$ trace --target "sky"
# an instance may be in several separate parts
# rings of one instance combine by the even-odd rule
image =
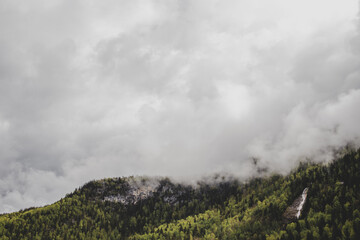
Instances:
[[[360,146],[360,25],[358,0],[192,0],[53,0],[0,0],[0,212],[10,212],[33,206],[40,206],[54,202],[90,180],[135,175],[162,176],[191,179],[219,172],[231,174],[244,179],[258,174],[252,160],[257,159],[258,167],[267,168],[268,172],[285,174],[307,158],[317,162],[332,161],[334,150],[349,143]]]

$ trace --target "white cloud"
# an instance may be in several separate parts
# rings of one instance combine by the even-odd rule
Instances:
[[[43,1],[37,0],[26,2],[2,0],[0,4],[0,107],[0,162],[3,167],[0,171],[0,212],[8,211],[53,202],[87,181],[98,178],[142,174],[152,175],[197,176],[213,172],[226,171],[243,178],[255,173],[249,157],[260,157],[259,163],[273,171],[287,172],[301,159],[309,157],[319,161],[331,158],[327,149],[341,146],[350,141],[359,143],[359,115],[356,110],[360,102],[359,85],[360,66],[358,4],[355,0],[345,2],[340,0],[296,1],[279,0],[273,1],[182,1],[155,0],[151,1]]]

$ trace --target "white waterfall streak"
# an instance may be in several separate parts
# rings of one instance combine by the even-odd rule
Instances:
[[[307,196],[308,188],[306,188],[303,190],[302,197],[301,195],[302,199],[301,202],[298,207],[297,209],[298,211],[296,215],[297,219],[299,219],[301,212],[303,208],[303,206],[305,203]]]

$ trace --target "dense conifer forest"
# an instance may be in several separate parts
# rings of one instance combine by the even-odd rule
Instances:
[[[261,178],[253,178],[244,183],[234,179],[215,176],[213,181],[198,182],[196,186],[175,183],[166,178],[151,179],[143,177],[114,178],[92,181],[55,203],[44,207],[27,209],[14,213],[0,215],[0,239],[147,239],[270,239],[360,239],[360,150],[345,149],[333,162],[326,164],[302,163],[287,176],[273,175]],[[290,220],[284,216],[284,212],[301,194],[305,188],[308,188],[307,198],[299,218]]]

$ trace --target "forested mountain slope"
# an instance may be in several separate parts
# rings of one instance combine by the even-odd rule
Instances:
[[[234,179],[228,179],[217,176],[211,181],[198,183],[196,187],[174,183],[166,178],[143,178],[137,177],[105,179],[96,181],[91,181],[59,201],[51,205],[39,208],[34,208],[0,216],[0,239],[360,239],[360,150],[349,150],[328,165],[303,163],[295,170],[287,176],[273,175],[269,177],[251,179],[246,183],[241,183]],[[307,198],[299,219],[290,220],[284,216],[285,211],[301,194],[307,188]]]

